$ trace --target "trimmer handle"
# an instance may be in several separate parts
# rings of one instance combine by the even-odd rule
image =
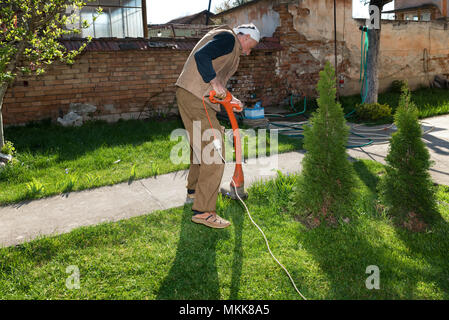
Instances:
[[[231,112],[234,109],[239,112],[240,112],[244,109],[238,104],[231,103],[232,99],[232,94],[228,91],[227,90],[226,97],[222,100],[215,98],[216,94],[216,92],[215,90],[211,90],[209,94],[209,98],[212,103],[217,104],[221,104],[227,109],[229,108]]]

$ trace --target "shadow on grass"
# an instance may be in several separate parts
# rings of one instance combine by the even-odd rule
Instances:
[[[422,266],[421,275],[427,279],[427,284],[421,283],[423,290],[430,290],[430,287],[437,286],[440,291],[444,293],[444,299],[449,299],[449,253],[449,223],[437,209],[431,216],[430,220],[427,225],[426,231],[420,232],[412,232],[397,224],[395,226],[396,235],[413,255],[421,259],[420,265]]]
[[[372,173],[363,161],[357,161],[353,163],[353,166],[357,174],[362,181],[369,189],[372,193],[376,193],[376,191],[377,185],[379,181],[379,177]]]
[[[181,300],[202,299],[206,300],[213,299],[215,300],[220,299],[220,288],[216,260],[216,248],[218,241],[229,237],[228,230],[212,229],[191,222],[191,206],[184,206],[180,235],[177,247],[176,257],[168,274],[162,282],[157,294],[157,299]]]
[[[232,273],[231,282],[230,293],[229,300],[235,300],[239,299],[240,282],[241,278],[243,261],[242,237],[242,233],[244,220],[245,215],[239,209],[238,211],[234,210],[235,213],[230,216],[230,219],[234,229],[234,246],[232,264]]]
[[[5,139],[13,141],[16,148],[19,152],[29,151],[34,154],[51,154],[58,153],[58,162],[73,160],[104,146],[110,147],[122,145],[128,145],[137,146],[143,143],[169,137],[171,131],[177,128],[183,128],[182,123],[179,118],[167,121],[157,121],[131,120],[121,121],[111,124],[101,121],[94,121],[88,122],[80,127],[64,127],[54,124],[47,123],[31,125],[24,127],[19,126],[11,127],[5,129]]]
[[[446,286],[440,277],[435,277],[435,266],[431,264],[430,268],[422,268],[419,264],[419,255],[414,252],[409,255],[403,253],[405,248],[399,239],[398,244],[391,243],[389,238],[386,234],[390,230],[377,227],[380,222],[376,219],[369,219],[363,218],[362,221],[352,221],[350,226],[335,229],[320,227],[309,232],[301,239],[303,246],[319,265],[320,271],[325,273],[325,277],[329,283],[329,288],[325,295],[318,298],[331,299],[400,299],[435,298],[421,291],[420,286],[430,285],[438,287],[438,291],[443,292]],[[367,268],[373,265],[380,269],[380,290],[368,289],[366,283],[371,273],[367,273]],[[371,226],[370,230],[366,230],[367,222]]]
[[[376,191],[378,177],[361,162],[357,162],[354,167],[367,189],[363,201],[371,201],[365,207],[371,206],[370,211],[360,215],[353,215],[349,223],[343,223],[336,228],[320,227],[298,235],[298,240],[319,265],[329,283],[328,290],[315,298],[335,299],[448,299],[449,285],[447,281],[449,277],[447,254],[449,247],[448,235],[449,231],[448,225],[440,220],[435,224],[432,233],[414,233],[394,225],[390,219],[375,212],[373,200],[377,198]],[[380,271],[380,290],[366,288],[366,282],[371,273],[366,273],[367,266],[376,265]]]

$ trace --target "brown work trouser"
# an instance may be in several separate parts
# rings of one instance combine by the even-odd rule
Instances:
[[[182,88],[177,88],[176,95],[180,114],[186,130],[188,131],[190,146],[190,166],[187,184],[187,188],[195,191],[195,197],[192,209],[203,212],[210,212],[216,210],[216,203],[219,189],[224,170],[224,164],[219,155],[211,145],[214,138],[212,135],[207,141],[203,141],[203,135],[204,131],[211,128],[211,124],[218,132],[215,133],[217,139],[220,139],[222,146],[222,153],[224,157],[223,129],[220,125],[216,117],[216,111],[211,108],[207,103],[206,106],[210,120],[207,117],[202,100],[186,90]],[[193,134],[194,126],[201,125],[200,131],[197,126],[197,132],[201,132],[201,143],[195,143]],[[203,149],[207,147],[206,152],[211,155],[216,160],[212,163],[207,163],[204,159]]]

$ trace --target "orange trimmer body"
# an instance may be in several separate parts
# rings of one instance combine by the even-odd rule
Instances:
[[[224,108],[229,118],[233,132],[233,139],[236,159],[236,163],[233,178],[231,182],[231,191],[233,187],[240,188],[244,188],[244,176],[242,168],[242,152],[240,134],[238,124],[236,118],[234,114],[234,109],[238,111],[242,111],[242,108],[237,104],[231,103],[232,99],[232,95],[228,90],[226,97],[222,100],[216,98],[216,92],[212,89],[209,96],[210,101],[215,104],[221,104]]]

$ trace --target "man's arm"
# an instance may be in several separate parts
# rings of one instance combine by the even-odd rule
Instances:
[[[216,74],[211,61],[219,57],[230,53],[233,51],[235,43],[235,39],[233,35],[227,32],[223,32],[218,34],[210,41],[197,51],[194,56],[196,61],[198,70],[205,83],[210,83],[217,94],[217,97],[224,97],[226,94],[226,89],[220,81],[216,78]]]
[[[233,51],[235,43],[235,39],[233,35],[227,32],[223,32],[214,36],[213,40],[210,41],[197,51],[194,56],[196,61],[198,70],[203,79],[204,83],[208,83],[216,77],[216,74],[212,64],[212,60],[224,55],[231,53]]]
[[[197,51],[194,55],[198,70],[205,83],[210,83],[213,89],[216,93],[217,98],[221,99],[225,97],[227,91],[223,84],[217,79],[215,70],[213,69],[212,60],[224,55],[231,53],[233,51],[235,43],[235,39],[233,35],[227,32],[223,32],[218,34],[210,41]],[[232,103],[239,104],[243,109],[243,103],[233,96]]]

